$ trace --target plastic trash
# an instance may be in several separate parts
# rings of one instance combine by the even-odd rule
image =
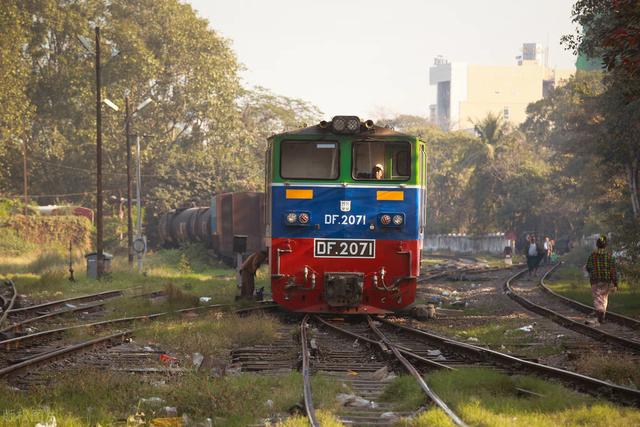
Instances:
[[[468,336],[467,341],[472,342],[477,342],[479,341],[478,338],[474,337],[469,337]]]
[[[192,354],[192,362],[193,364],[196,368],[197,369],[202,365],[204,358],[204,357],[201,353],[197,352]]]
[[[162,354],[159,356],[159,360],[163,363],[167,365],[171,365],[177,363],[178,361],[178,359],[174,357],[170,356],[166,354]]]
[[[141,398],[140,401],[141,404],[157,405],[158,406],[163,403],[164,403],[164,400],[162,398],[153,396],[155,397],[145,398]]]
[[[442,292],[441,295],[446,297],[447,296],[451,295],[452,294],[448,291],[446,290]]]
[[[517,330],[527,332],[532,332],[534,327],[531,323],[530,325],[522,326],[524,327],[517,328]]]
[[[428,350],[427,353],[428,356],[438,356],[442,354],[443,353],[439,350],[438,349],[434,350]]]
[[[165,413],[168,417],[176,417],[178,413],[177,408],[178,407],[165,406],[163,409]]]
[[[74,309],[78,307],[74,305],[69,303],[65,303],[65,306],[69,308]]]
[[[342,406],[357,407],[363,407],[376,408],[378,405],[374,402],[370,400],[361,397],[354,394],[339,393],[336,397],[336,399]]]
[[[399,415],[393,412],[385,412],[381,414],[380,417],[381,418],[389,420],[395,420],[400,418]]]
[[[274,404],[273,400],[269,399],[265,402],[265,404],[269,409],[273,408]]]
[[[34,426],[37,427],[57,427],[57,422],[55,416],[51,416],[48,421],[44,422],[39,422]]]
[[[204,296],[199,298],[199,303],[202,304],[206,304],[211,302],[213,298],[212,297],[208,297]]]

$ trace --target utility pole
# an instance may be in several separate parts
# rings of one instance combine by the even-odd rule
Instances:
[[[95,58],[96,80],[96,173],[96,185],[97,189],[96,202],[97,205],[96,210],[97,220],[96,218],[97,238],[97,275],[98,279],[102,277],[104,270],[103,235],[103,205],[102,182],[102,146],[101,123],[101,84],[100,61],[100,27],[95,27]]]
[[[137,183],[136,188],[137,192],[136,196],[137,200],[137,234],[136,239],[138,240],[142,239],[142,229],[141,206],[141,154],[139,137],[140,136],[136,135],[136,142],[137,164]],[[143,254],[142,251],[138,251],[137,260],[138,268],[138,272],[142,274],[142,258]]]
[[[23,183],[24,205],[24,216],[28,215],[28,205],[29,201],[28,196],[28,174],[27,151],[28,148],[27,143],[27,138],[25,137],[23,141]]]
[[[129,107],[129,97],[125,96],[125,110],[126,120],[125,124],[126,138],[126,163],[127,185],[127,229],[128,251],[128,261],[129,267],[133,267],[133,234],[131,200],[132,187],[131,166],[131,146],[130,123],[131,119]]]

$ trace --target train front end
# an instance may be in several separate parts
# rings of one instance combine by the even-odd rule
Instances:
[[[413,303],[420,266],[421,244],[425,227],[426,181],[426,157],[424,143],[414,137],[364,122],[353,116],[337,116],[330,122],[270,137],[266,165],[267,208],[266,213],[266,243],[269,249],[272,296],[275,302],[292,311],[326,313],[384,313],[400,310]]]

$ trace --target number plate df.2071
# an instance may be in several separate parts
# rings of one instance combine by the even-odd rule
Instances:
[[[339,258],[343,257],[356,258],[375,258],[375,240],[371,239],[363,239],[359,240],[355,239],[314,239],[314,257],[319,258]]]

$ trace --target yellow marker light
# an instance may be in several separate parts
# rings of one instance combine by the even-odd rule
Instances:
[[[286,192],[286,199],[313,199],[313,190],[311,189],[287,189]]]
[[[404,191],[377,191],[377,200],[384,200],[403,201],[404,199]]]

